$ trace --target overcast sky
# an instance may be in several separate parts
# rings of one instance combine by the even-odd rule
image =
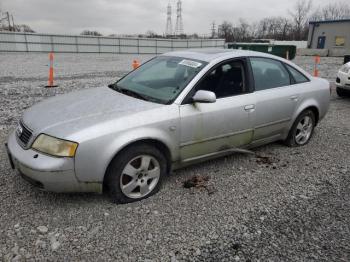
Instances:
[[[15,19],[15,23],[22,24],[28,24],[33,30],[43,33],[62,33],[77,34],[86,29],[96,30],[106,35],[114,33],[117,34],[125,34],[146,33],[149,29],[161,34],[165,32],[166,22],[166,10],[169,0],[0,0],[0,7],[12,13]],[[214,21],[218,24],[225,20],[235,23],[241,17],[249,21],[256,21],[262,18],[270,16],[288,16],[288,10],[292,10],[297,0],[187,0],[183,0],[183,16],[185,33],[192,33],[209,34],[212,21]],[[314,6],[326,4],[334,2],[336,0],[314,0]],[[170,0],[173,4],[173,26],[176,21],[175,14],[176,0]]]

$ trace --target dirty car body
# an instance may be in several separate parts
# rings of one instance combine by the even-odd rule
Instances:
[[[17,129],[10,136],[7,143],[9,155],[15,167],[24,178],[45,190],[59,192],[101,192],[112,161],[123,154],[130,146],[141,143],[154,147],[163,154],[166,164],[167,172],[197,162],[228,154],[240,149],[247,149],[287,138],[293,125],[300,114],[306,110],[313,112],[316,125],[325,115],[329,106],[329,83],[321,78],[315,78],[289,61],[270,55],[256,52],[224,50],[192,50],[167,53],[157,57],[143,65],[110,87],[93,88],[48,99],[25,111]],[[57,155],[52,154],[47,145],[56,146]],[[156,71],[167,67],[166,73]],[[142,177],[142,173],[137,173],[138,177]],[[141,74],[147,72],[146,76]]]

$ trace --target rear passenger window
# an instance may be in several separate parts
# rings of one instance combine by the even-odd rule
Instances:
[[[288,69],[292,75],[294,79],[297,84],[302,83],[308,82],[310,80],[301,73],[297,70],[291,66],[286,64],[286,65]]]
[[[250,58],[251,63],[254,77],[255,85],[255,90],[257,91],[269,89],[279,87],[290,85],[291,83],[289,74],[284,66],[279,61],[266,58]]]

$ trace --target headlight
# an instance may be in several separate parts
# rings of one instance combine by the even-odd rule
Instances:
[[[55,156],[62,157],[74,157],[78,146],[78,144],[76,143],[60,139],[50,136],[44,134],[40,134],[34,142],[32,146],[32,148],[40,152]]]
[[[349,64],[345,64],[341,67],[340,71],[348,74],[349,72],[350,74],[350,65]]]

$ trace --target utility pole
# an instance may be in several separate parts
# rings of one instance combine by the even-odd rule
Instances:
[[[12,23],[13,32],[14,31],[16,31],[16,27],[15,27],[13,15],[11,15]]]
[[[12,31],[11,28],[10,17],[9,12],[6,12],[8,24],[8,30],[11,31]]]

